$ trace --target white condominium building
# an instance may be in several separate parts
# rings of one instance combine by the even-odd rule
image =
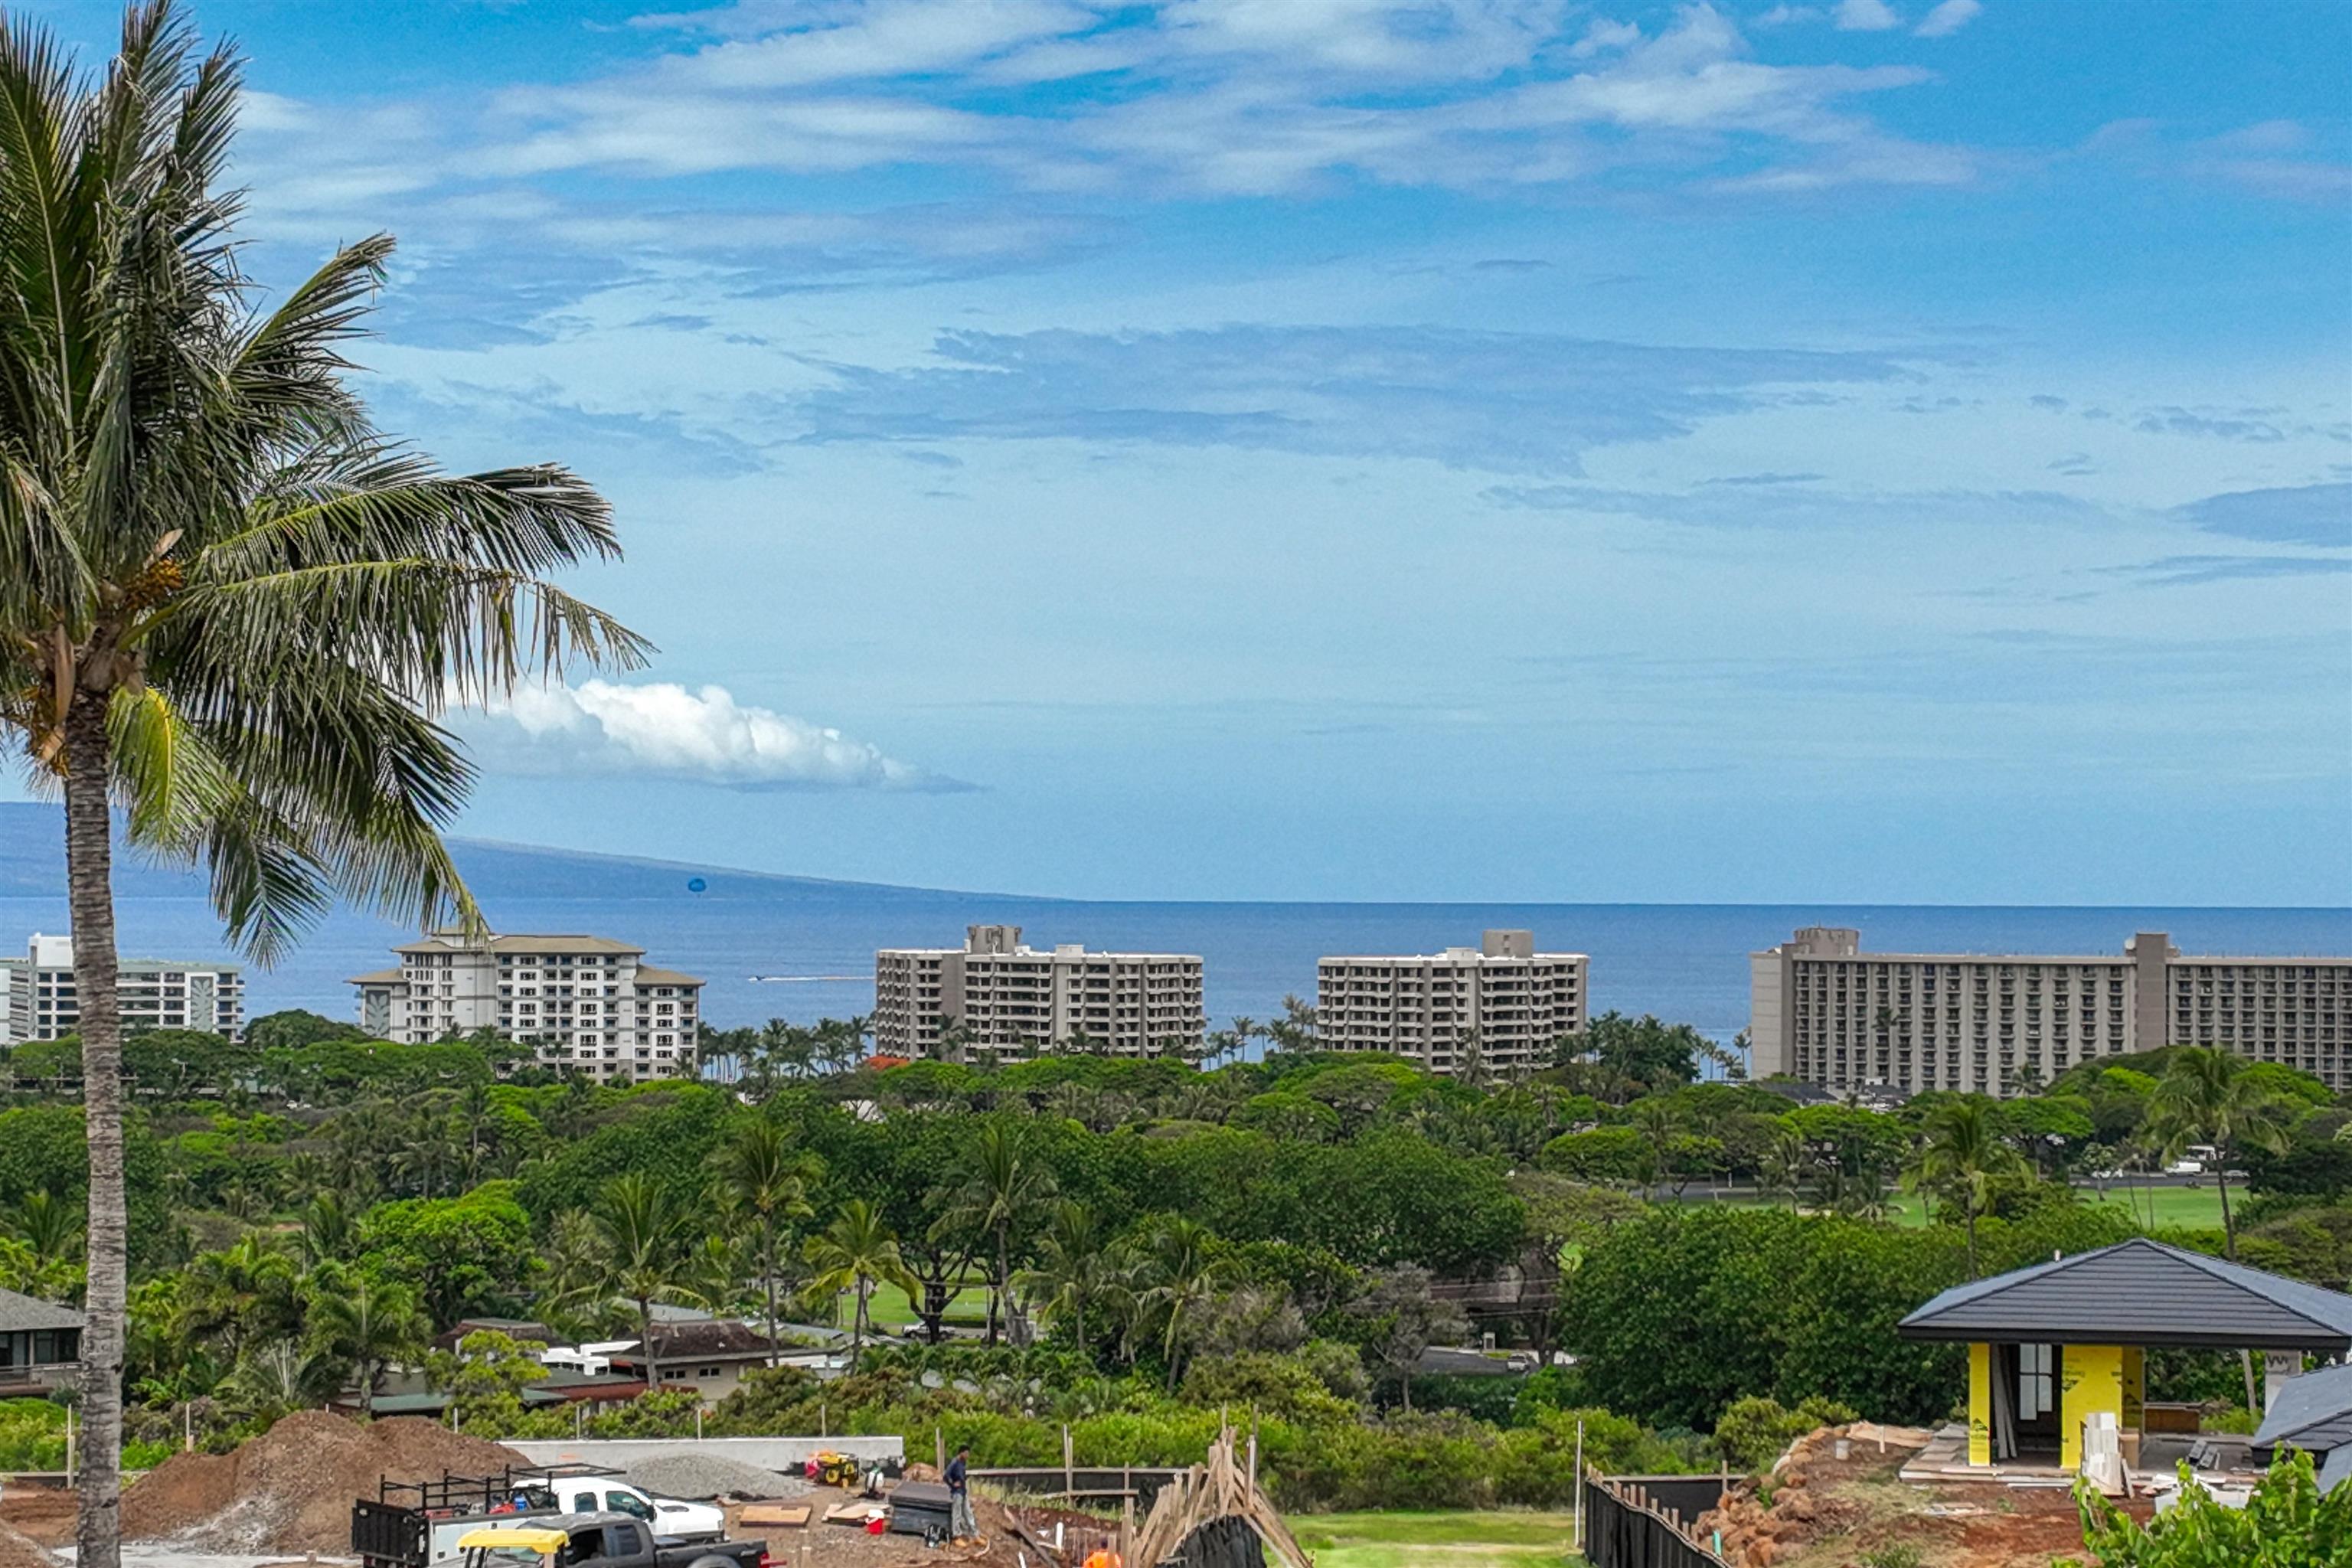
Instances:
[[[504,1037],[536,1046],[541,1061],[604,1078],[653,1079],[691,1074],[696,1058],[701,979],[647,964],[643,948],[602,937],[569,934],[494,935],[471,942],[455,932],[437,932],[398,948],[399,967],[355,976],[361,1026],[381,1038],[399,1043],[422,1043],[489,1027]]]
[[[939,1056],[948,1026],[957,1023],[964,1048],[990,1050],[1001,1060],[1020,1060],[1079,1041],[1124,1058],[1198,1052],[1205,1037],[1204,963],[1198,955],[1092,952],[1076,943],[1043,951],[1023,945],[1018,926],[973,925],[961,949],[887,949],[877,952],[874,1034],[877,1052],[916,1058]]]
[[[1315,1037],[1320,1049],[1387,1053],[1407,1058],[1434,1073],[1454,1075],[1476,1061],[1487,1072],[1507,1077],[1549,1065],[1558,1039],[1583,1031],[1587,1021],[1589,958],[1582,953],[1538,953],[1528,931],[1486,931],[1479,948],[1454,947],[1433,955],[1323,957],[1318,963]]]
[[[2043,1081],[2085,1059],[2183,1044],[2227,1047],[2248,1058],[2310,1070],[2336,1090],[2352,1086],[2345,1054],[2352,1040],[2352,957],[2246,957],[2181,954],[2162,932],[2138,932],[2115,956],[1864,953],[1856,930],[1807,927],[1787,943],[1751,956],[1751,1072],[1755,1077],[1789,1076],[1837,1089],[1877,1084],[1912,1091],[1943,1089],[2005,1095],[2028,1070]]]
[[[215,962],[122,957],[118,960],[118,997],[124,1030],[131,1035],[159,1029],[187,1029],[238,1037],[245,1023],[242,974],[239,966]],[[5,992],[6,1005],[0,1011],[0,1043],[53,1040],[77,1032],[79,1018],[71,937],[33,934],[25,957],[0,959],[0,992]]]

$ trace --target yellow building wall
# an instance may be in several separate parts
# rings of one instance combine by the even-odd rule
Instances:
[[[2123,1346],[2067,1344],[2063,1347],[2060,1398],[2062,1468],[2073,1471],[2080,1467],[2083,1423],[2092,1413],[2104,1411],[2116,1416],[2119,1427],[2129,1424],[2124,1421],[2126,1384]]]
[[[1969,1361],[1968,1423],[1968,1464],[1988,1467],[1992,1462],[1991,1443],[1991,1384],[1993,1361],[1990,1344],[1974,1342],[1969,1346]]]

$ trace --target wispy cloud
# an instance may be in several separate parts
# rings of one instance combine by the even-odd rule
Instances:
[[[2352,483],[2326,483],[2221,493],[2179,509],[2190,521],[2208,531],[2268,543],[2352,548]]]
[[[1562,0],[1286,0],[1275,4],[1178,0],[1141,8],[1099,0],[1016,0],[943,5],[925,0],[752,4],[637,19],[665,50],[654,59],[577,82],[509,89],[479,110],[393,109],[377,136],[352,139],[315,191],[271,199],[289,214],[322,221],[344,198],[436,188],[474,191],[585,169],[659,180],[741,169],[821,174],[919,163],[978,171],[1032,190],[1220,195],[1289,193],[1343,177],[1389,184],[1491,189],[1583,184],[1624,169],[1702,189],[1815,189],[1853,183],[1948,183],[1973,166],[1965,149],[1916,145],[1885,131],[1857,106],[1866,97],[1929,81],[1918,67],[1773,63],[1756,58],[1738,22],[1706,4],[1685,5],[1650,32],[1632,22],[1575,20]],[[325,110],[275,99],[261,132],[299,137]],[[1849,25],[1893,26],[1885,0],[1845,0]],[[1810,180],[1768,175],[1821,170]]]
[[[797,404],[810,442],[1067,438],[1256,448],[1323,455],[1406,456],[1504,472],[1575,474],[1581,451],[1604,444],[1658,440],[1689,433],[1706,419],[1767,405],[1789,390],[1895,380],[1911,374],[1900,359],[1864,352],[1669,347],[1437,328],[1238,326],[1186,331],[1110,333],[1052,331],[1013,335],[970,331],[945,333],[935,343],[936,364],[896,369],[833,365],[835,384]]]
[[[1941,534],[1994,524],[2041,526],[2079,526],[2111,522],[2111,514],[2088,502],[2046,490],[1986,490],[1887,491],[1790,485],[1727,488],[1708,482],[1690,490],[1649,490],[1580,485],[1495,486],[1483,492],[1489,503],[1517,510],[1627,516],[1707,528],[1894,531]]]
[[[750,790],[836,789],[955,792],[971,787],[891,758],[872,744],[793,716],[740,702],[724,688],[711,684],[694,690],[670,683],[625,684],[593,679],[579,685],[520,689],[487,716],[461,721],[492,765],[515,772],[643,775],[682,779]]]
[[[1981,0],[1942,0],[1927,14],[1915,31],[1917,37],[1933,38],[1948,37],[1958,31],[1982,13]]]
[[[1841,0],[1834,14],[1835,25],[1843,31],[1879,31],[1895,28],[1902,25],[1902,17],[1884,0]]]
[[[2352,574],[2352,557],[2188,554],[2164,557],[2150,562],[2111,568],[2113,574],[2136,578],[2147,586],[2182,586],[2236,580]]]

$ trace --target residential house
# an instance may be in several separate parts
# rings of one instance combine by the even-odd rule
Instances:
[[[79,1343],[84,1323],[83,1314],[77,1310],[0,1289],[0,1397],[44,1397],[55,1390],[72,1386],[80,1375]]]

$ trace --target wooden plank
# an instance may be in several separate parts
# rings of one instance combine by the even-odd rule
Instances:
[[[739,1523],[743,1525],[771,1527],[803,1527],[810,1521],[814,1509],[809,1505],[789,1506],[768,1504],[755,1504],[745,1507],[739,1515]]]

